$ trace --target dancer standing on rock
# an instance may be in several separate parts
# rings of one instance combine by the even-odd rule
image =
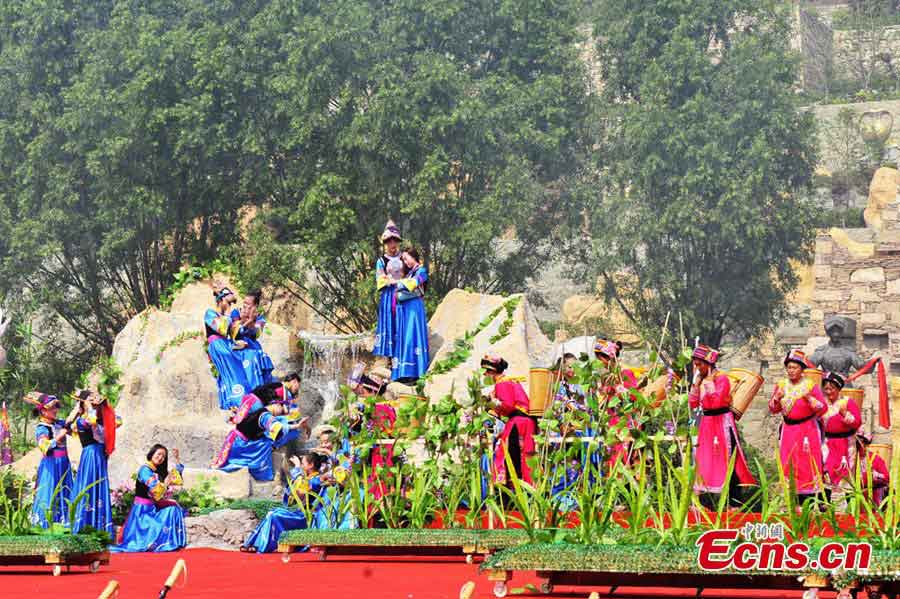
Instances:
[[[530,400],[518,380],[503,375],[509,364],[501,357],[494,355],[486,355],[481,361],[481,366],[494,385],[490,395],[494,410],[499,417],[505,419],[503,430],[497,440],[494,455],[494,478],[496,483],[505,484],[509,481],[505,454],[509,451],[509,457],[518,478],[528,483],[532,482],[531,469],[527,461],[535,452],[534,435],[536,431],[536,423],[529,415]]]
[[[385,253],[376,261],[376,284],[379,296],[377,323],[373,355],[388,358],[391,362],[395,358],[397,349],[397,282],[404,278],[406,274],[406,268],[401,257],[400,246],[402,239],[399,229],[393,220],[389,220],[381,237]]]
[[[860,408],[852,397],[840,397],[840,391],[844,388],[845,382],[841,374],[830,372],[824,376],[822,384],[823,393],[827,403],[827,409],[820,417],[825,436],[824,465],[828,486],[825,491],[826,497],[830,500],[833,493],[841,491],[842,483],[851,479],[852,475],[851,469],[855,461],[855,436],[862,423]]]
[[[694,381],[689,392],[689,404],[692,409],[703,408],[702,417],[699,424],[697,445],[694,451],[697,474],[694,489],[706,507],[714,510],[717,503],[715,496],[727,492],[732,502],[738,503],[743,499],[740,488],[758,484],[749,468],[741,446],[739,434],[731,407],[732,402],[730,381],[727,375],[716,368],[719,352],[705,345],[698,345],[693,352]],[[730,480],[725,481],[732,458],[735,464]]]
[[[237,351],[247,346],[246,341],[236,340],[241,328],[241,322],[232,318],[229,310],[237,301],[233,292],[228,288],[216,283],[213,291],[217,309],[208,309],[204,316],[205,331],[208,345],[208,356],[215,368],[217,381],[219,406],[223,410],[235,407],[252,387],[247,379],[242,357]]]
[[[770,413],[781,413],[783,420],[779,433],[780,460],[786,479],[793,477],[799,499],[806,500],[814,497],[823,491],[823,477],[824,473],[821,426],[818,418],[827,408],[821,389],[811,380],[803,375],[804,369],[809,367],[805,354],[798,350],[793,350],[783,359],[788,376],[777,383],[769,403]]]
[[[52,523],[68,524],[68,510],[74,484],[67,450],[66,437],[71,433],[75,412],[65,421],[57,419],[60,403],[56,396],[35,392],[26,395],[23,399],[34,407],[35,412],[40,418],[35,430],[36,444],[43,457],[38,467],[35,486],[35,498],[32,506],[31,521],[33,525],[48,529]]]
[[[175,469],[170,471],[168,464],[168,450],[162,444],[155,444],[149,450],[146,463],[141,466],[136,473],[135,494],[134,502],[124,527],[122,543],[109,548],[114,552],[159,552],[174,551],[186,546],[187,542],[183,510],[176,501],[165,498],[169,489],[183,484],[182,476],[184,467],[180,462],[178,449],[174,449]]]
[[[108,472],[108,457],[114,452],[116,439],[116,428],[121,425],[121,419],[117,417],[111,405],[98,393],[88,390],[83,390],[77,396],[79,400],[78,416],[75,425],[83,448],[78,467],[71,499],[76,505],[72,530],[77,533],[87,526],[113,534],[114,528],[112,519]]]
[[[408,272],[407,276],[397,282],[396,336],[394,365],[391,379],[412,385],[426,372],[429,364],[428,325],[424,301],[424,297],[428,281],[428,270],[421,262],[419,253],[414,247],[408,247],[401,255]]]

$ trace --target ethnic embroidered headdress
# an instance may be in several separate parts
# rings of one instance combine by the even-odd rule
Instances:
[[[843,378],[840,374],[833,372],[828,372],[823,376],[822,385],[824,386],[825,383],[830,383],[836,386],[840,390],[845,386],[845,382]]]
[[[700,344],[693,350],[692,357],[693,358],[699,359],[711,365],[715,365],[719,357],[719,351],[706,345]]]
[[[60,402],[56,396],[43,393],[37,391],[33,391],[25,395],[23,399],[25,402],[36,407],[37,409],[42,411],[53,406],[53,404]]]
[[[864,432],[858,432],[856,436],[857,441],[862,444],[866,445],[870,445],[873,440],[872,436]]]
[[[393,220],[389,220],[385,226],[385,229],[381,237],[381,241],[384,242],[391,238],[396,239],[399,241],[402,241],[402,237],[400,231],[398,227]]]
[[[482,368],[485,368],[488,372],[492,372],[498,374],[502,374],[508,367],[508,363],[506,360],[499,356],[491,354],[486,354],[482,359],[480,364]]]
[[[786,356],[784,360],[784,364],[786,367],[788,363],[792,362],[796,363],[800,365],[804,368],[809,368],[810,365],[806,357],[805,352],[796,349],[790,351]]]
[[[218,291],[214,293],[216,304],[226,297],[234,294],[228,287],[223,287]]]

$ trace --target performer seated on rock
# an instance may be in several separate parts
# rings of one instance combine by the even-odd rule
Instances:
[[[501,357],[494,355],[485,355],[481,361],[481,366],[493,384],[490,397],[494,412],[504,421],[504,427],[497,439],[494,454],[494,479],[496,483],[507,484],[511,480],[507,473],[506,456],[507,450],[518,478],[528,483],[532,483],[531,468],[527,462],[535,453],[534,435],[536,431],[535,420],[529,416],[529,398],[518,380],[503,375],[509,364]]]
[[[38,468],[35,485],[35,492],[31,515],[32,525],[49,528],[52,523],[68,524],[68,508],[72,497],[71,492],[74,485],[67,449],[66,436],[72,432],[78,406],[66,421],[57,418],[61,404],[57,397],[39,392],[32,392],[23,397],[24,401],[32,405],[35,415],[39,415],[39,421],[35,429],[35,442],[42,455]]]
[[[276,551],[280,535],[285,531],[308,528],[319,528],[324,521],[321,511],[321,494],[324,486],[319,472],[326,460],[322,455],[310,452],[298,457],[292,455],[291,460],[295,467],[291,469],[290,496],[285,506],[271,510],[241,546],[241,551],[253,553],[267,553]]]
[[[697,474],[693,489],[700,497],[701,503],[709,509],[715,509],[718,504],[717,495],[726,492],[733,504],[740,505],[750,487],[758,484],[750,471],[740,443],[740,437],[731,408],[731,386],[728,376],[716,368],[719,352],[705,345],[698,345],[693,352],[694,379],[689,396],[689,404],[692,409],[702,408],[703,412],[698,431],[698,441],[694,451]],[[734,468],[730,479],[726,481],[729,465],[734,458]]]
[[[121,421],[108,401],[98,393],[88,390],[84,390],[78,393],[78,410],[73,413],[77,416],[74,423],[82,445],[82,451],[72,491],[72,499],[76,504],[74,521],[71,526],[74,533],[88,527],[114,533],[108,477],[108,457],[114,452],[116,439],[116,429],[121,425]]]
[[[621,367],[618,363],[618,358],[622,348],[622,342],[599,339],[594,348],[595,357],[605,366],[606,370],[602,377],[599,393],[601,406],[608,404],[614,397],[618,397],[620,404],[616,407],[610,406],[606,408],[608,429],[616,432],[617,442],[610,447],[607,462],[608,469],[611,474],[618,462],[631,463],[635,458],[631,451],[631,437],[628,429],[638,428],[638,423],[633,419],[634,405],[628,390],[638,388],[638,380],[632,370]],[[624,426],[619,424],[626,415],[627,421]]]
[[[245,414],[239,410],[232,418],[236,423],[213,462],[213,467],[229,472],[247,467],[254,479],[262,481],[273,480],[272,452],[275,445],[280,443],[283,436],[287,434],[295,434],[297,430],[307,426],[308,419],[292,420],[288,423],[279,417],[288,415],[288,408],[282,403],[273,403],[263,408],[258,408]]]
[[[844,388],[845,382],[841,374],[830,372],[823,377],[822,388],[827,405],[827,409],[820,417],[825,436],[824,465],[827,481],[825,493],[830,503],[833,494],[845,491],[852,477],[851,469],[856,460],[856,445],[854,438],[862,423],[860,408],[854,399],[840,396],[840,391]]]
[[[273,404],[280,404],[286,409],[286,415],[277,417],[287,432],[275,443],[275,447],[280,447],[298,438],[297,427],[291,427],[292,424],[296,424],[309,436],[310,430],[307,417],[302,417],[299,407],[294,400],[299,395],[300,379],[298,373],[289,373],[282,382],[274,382],[259,386],[243,398],[239,406],[232,408],[229,420],[232,424],[240,424],[248,415]]]
[[[770,413],[780,413],[784,419],[779,431],[780,462],[787,480],[793,477],[799,500],[805,501],[822,493],[824,485],[824,473],[821,424],[818,418],[827,408],[821,388],[802,373],[809,366],[805,354],[798,350],[793,350],[785,357],[784,362],[788,376],[777,383],[769,403]]]
[[[134,503],[125,524],[121,544],[109,547],[112,552],[161,552],[174,551],[186,546],[186,532],[184,520],[184,512],[177,502],[166,497],[171,488],[183,485],[182,475],[184,468],[180,461],[178,448],[172,450],[176,468],[169,470],[168,451],[162,444],[155,444],[149,450],[146,463],[139,468],[136,475]]]
[[[864,433],[857,433],[856,438],[858,467],[860,474],[860,484],[863,491],[870,500],[880,509],[887,495],[890,481],[890,475],[889,468],[884,459],[876,453],[869,450],[872,442],[872,437]]]
[[[256,387],[265,384],[278,382],[273,373],[274,365],[270,357],[262,348],[261,340],[267,320],[258,312],[262,296],[262,291],[258,289],[250,292],[245,296],[240,311],[236,308],[232,310],[230,316],[233,322],[238,322],[240,326],[236,336],[236,341],[243,341],[246,345],[241,352],[246,375],[250,387]]]
[[[241,321],[231,317],[230,307],[238,302],[233,292],[228,288],[216,283],[213,290],[217,309],[208,309],[204,316],[205,333],[208,345],[208,356],[216,371],[219,407],[224,410],[238,405],[248,390],[253,387],[248,380],[244,366],[244,359],[239,351],[247,347],[247,342],[236,339],[241,329]]]

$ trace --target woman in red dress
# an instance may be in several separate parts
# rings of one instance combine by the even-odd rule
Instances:
[[[620,401],[618,407],[607,407],[608,427],[613,430],[627,415],[627,429],[632,429],[638,426],[632,415],[634,406],[629,390],[637,388],[638,384],[637,378],[631,370],[626,368],[618,368],[618,357],[622,347],[622,343],[602,339],[598,339],[594,348],[595,357],[607,367],[606,384],[600,389],[601,397],[601,406],[607,403],[614,397],[618,396]],[[617,432],[618,441],[611,446],[607,460],[607,467],[610,473],[618,462],[632,462],[629,457],[631,446],[628,430],[622,429]]]
[[[825,436],[824,457],[824,467],[828,484],[825,493],[830,502],[832,493],[841,491],[842,482],[850,480],[852,467],[855,462],[855,444],[853,439],[862,423],[860,408],[852,398],[839,396],[846,382],[839,374],[830,372],[824,376],[822,385],[823,393],[827,403],[826,411],[820,417]]]
[[[493,408],[497,415],[505,420],[503,430],[497,440],[494,455],[494,481],[500,484],[506,484],[508,480],[506,462],[506,452],[508,451],[517,476],[528,483],[532,482],[531,469],[526,460],[535,454],[535,445],[533,437],[536,431],[535,420],[528,415],[529,405],[529,398],[519,382],[503,375],[508,366],[507,361],[498,356],[486,355],[480,363],[486,374],[494,383],[491,397]]]
[[[792,350],[786,357],[784,361],[788,377],[777,382],[769,403],[770,413],[780,413],[784,419],[779,431],[780,459],[786,480],[793,478],[800,501],[814,497],[823,491],[824,470],[821,425],[818,418],[827,408],[820,387],[803,374],[803,370],[809,367],[805,354],[798,350]]]
[[[717,503],[714,496],[723,492],[730,462],[734,458],[734,467],[727,489],[732,501],[741,501],[739,488],[758,484],[749,468],[741,446],[734,416],[731,410],[731,386],[728,376],[716,368],[719,352],[704,345],[698,345],[693,352],[694,381],[689,394],[689,404],[692,409],[702,408],[703,414],[699,424],[697,445],[694,452],[697,474],[694,489],[705,506],[712,509]]]

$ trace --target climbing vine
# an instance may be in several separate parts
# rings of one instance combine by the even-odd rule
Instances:
[[[227,274],[236,284],[240,284],[236,279],[237,272],[233,264],[217,259],[204,264],[195,266],[191,265],[182,267],[178,272],[173,275],[174,280],[172,284],[167,287],[160,296],[159,305],[161,309],[167,310],[171,307],[177,293],[193,282],[210,279],[217,273]]]
[[[199,338],[204,336],[204,331],[199,331],[196,330],[192,331],[186,331],[181,333],[161,346],[156,355],[155,360],[158,364],[160,362],[165,352],[169,349],[180,345],[192,339]]]
[[[506,337],[508,335],[509,331],[512,326],[514,313],[520,302],[522,296],[516,296],[506,301],[502,307],[506,309],[507,316],[501,324],[497,333],[490,338],[490,343],[494,344]]]

